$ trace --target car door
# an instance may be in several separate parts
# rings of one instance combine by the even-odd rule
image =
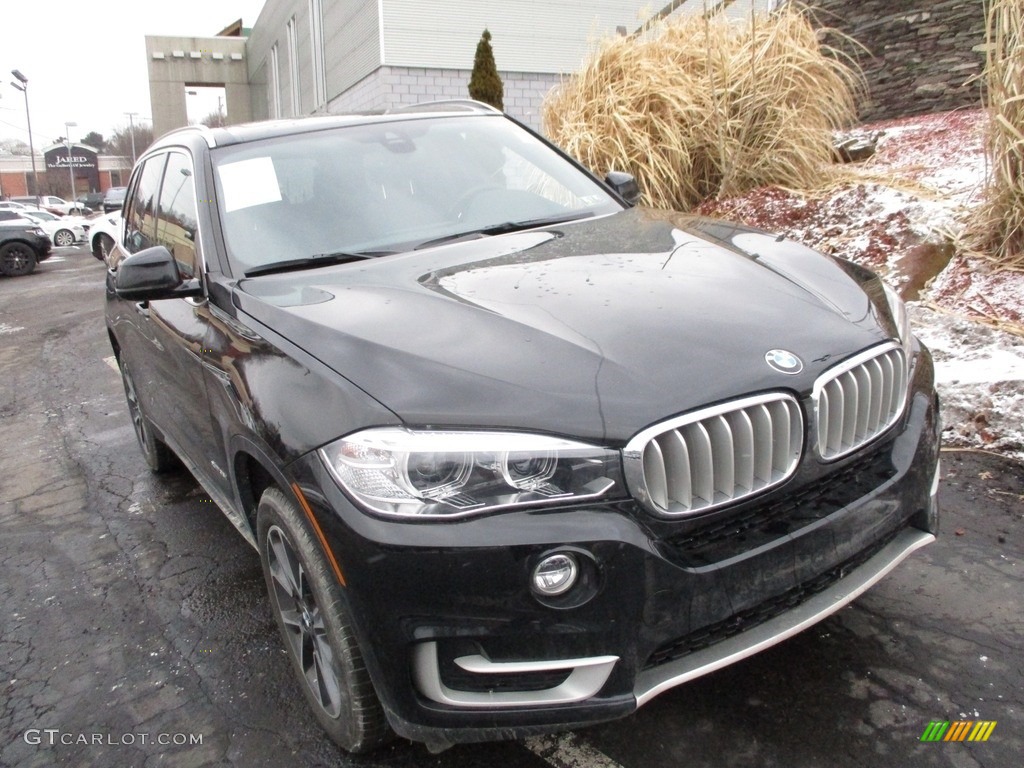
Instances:
[[[215,474],[220,464],[211,454],[214,443],[203,371],[204,341],[209,325],[206,295],[196,298],[176,298],[137,303],[136,307],[140,341],[147,349],[143,367],[145,378],[139,394],[147,414],[194,472],[205,479]],[[141,195],[133,195],[126,224],[125,245],[133,252],[155,245],[166,247],[172,254],[183,279],[204,281],[202,256],[199,244],[197,200],[191,156],[184,150],[171,150],[149,158],[140,178]],[[151,200],[143,199],[157,173],[148,169],[149,163],[155,163],[160,172],[157,193]]]
[[[121,354],[131,369],[142,411],[155,423],[164,411],[156,369],[163,347],[157,343],[149,321],[150,307],[148,302],[120,302],[114,329],[121,346]],[[116,273],[121,260],[150,246],[154,243],[156,228],[156,204],[167,156],[160,154],[141,161],[132,175],[129,204],[125,212],[123,233],[109,256],[109,268]]]

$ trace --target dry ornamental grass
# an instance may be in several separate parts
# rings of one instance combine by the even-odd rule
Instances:
[[[769,183],[796,190],[820,188],[832,160],[832,130],[850,125],[856,116],[855,96],[863,85],[858,71],[835,51],[823,49],[806,12],[789,4],[770,14],[755,16],[744,24],[729,20],[724,14],[684,17],[655,25],[640,36],[606,41],[578,73],[551,93],[542,108],[545,134],[599,175],[611,169],[628,171],[638,178],[647,205],[687,211],[706,199],[735,195]]]
[[[989,253],[1001,268],[1024,270],[1024,0],[993,0],[989,6],[987,22],[988,51],[985,77],[986,103],[989,115],[987,139],[987,153],[991,164],[985,202],[980,213],[976,238],[981,251]]]

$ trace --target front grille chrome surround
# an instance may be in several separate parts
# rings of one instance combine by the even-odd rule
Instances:
[[[816,380],[812,394],[815,410],[817,452],[823,461],[834,461],[855,452],[889,429],[901,416],[907,401],[909,375],[907,357],[900,345],[890,342],[867,350],[831,369]]]
[[[803,411],[794,397],[788,393],[774,392],[732,401],[684,415],[650,427],[632,438],[623,451],[626,482],[633,496],[650,511],[662,515],[686,515],[702,512],[741,500],[780,484],[792,475],[800,462],[804,433]]]

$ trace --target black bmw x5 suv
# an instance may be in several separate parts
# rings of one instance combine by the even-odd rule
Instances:
[[[481,104],[433,104],[386,115],[342,116],[172,132],[154,144],[138,162],[129,184],[123,235],[109,259],[106,320],[141,450],[154,472],[170,468],[176,454],[260,555],[273,611],[309,704],[333,739],[348,751],[366,751],[393,733],[434,746],[546,731],[624,716],[664,691],[788,637],[850,602],[937,533],[938,425],[931,356],[911,333],[901,300],[867,270],[751,228],[633,206],[637,184],[623,173],[598,180],[533,132]]]

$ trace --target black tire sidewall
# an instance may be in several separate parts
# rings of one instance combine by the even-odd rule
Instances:
[[[314,697],[302,673],[299,662],[286,644],[287,654],[304,696],[319,722],[334,742],[351,753],[367,752],[385,741],[388,733],[383,712],[367,672],[353,631],[343,591],[310,525],[295,503],[277,488],[270,488],[262,496],[258,509],[257,532],[260,557],[270,604],[279,630],[284,633],[268,561],[267,540],[270,529],[275,525],[285,534],[304,567],[312,592],[323,617],[327,635],[339,667],[337,671],[345,698],[338,717],[331,717]]]
[[[136,401],[143,427],[143,438],[136,431],[137,442],[144,459],[152,472],[158,474],[167,472],[176,467],[176,461],[172,451],[156,437],[153,425],[146,416],[141,404],[138,387],[127,361],[122,354],[119,364],[126,401],[128,401],[128,384],[126,377],[131,379],[135,393]],[[129,402],[129,416],[131,406]],[[133,423],[133,433],[135,428]]]

